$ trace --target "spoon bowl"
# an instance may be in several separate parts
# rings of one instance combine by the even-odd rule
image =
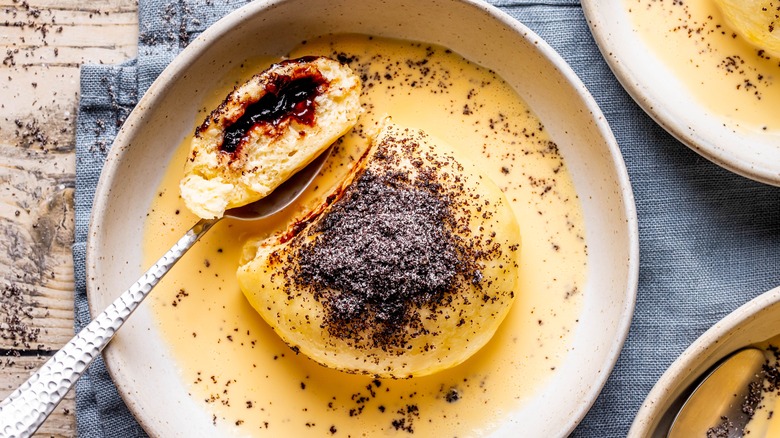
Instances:
[[[272,215],[291,205],[310,184],[320,171],[330,155],[333,148],[329,148],[318,156],[304,168],[292,175],[292,176],[264,198],[255,202],[242,206],[226,210],[224,217],[228,217],[241,220],[255,220],[264,218]]]

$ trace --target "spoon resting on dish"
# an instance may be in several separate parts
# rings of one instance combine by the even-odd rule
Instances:
[[[182,189],[182,194],[202,218],[129,288],[53,356],[24,383],[0,403],[0,436],[31,437],[132,313],[176,262],[210,229],[223,217],[250,220],[269,216],[289,205],[310,183],[321,169],[328,154],[322,152],[354,125],[360,112],[359,100],[360,82],[348,68],[326,58],[308,58],[276,64],[232,92],[198,129],[186,169],[188,176],[208,173],[201,164],[205,161],[219,168],[224,159],[209,149],[220,143],[215,138],[234,136],[232,149],[228,151],[230,163],[245,163],[267,158],[258,149],[265,147],[275,147],[274,172],[260,185],[247,185],[241,175],[242,170],[229,165],[223,170],[211,168],[218,184],[193,177]],[[228,129],[235,122],[242,123],[243,130]],[[214,199],[218,195],[225,196],[227,203]],[[332,118],[333,108],[339,108],[336,118]],[[327,118],[328,126],[324,127],[320,118]],[[258,132],[273,134],[258,136]]]

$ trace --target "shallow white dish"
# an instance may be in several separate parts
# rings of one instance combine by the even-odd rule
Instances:
[[[637,414],[628,435],[634,437],[665,437],[672,420],[681,406],[681,396],[701,374],[729,354],[744,347],[765,341],[780,334],[780,286],[757,297],[734,311],[705,332],[670,366],[651,390]],[[667,413],[672,405],[676,406],[671,413]]]
[[[582,0],[582,6],[592,33],[608,64],[624,88],[643,109],[649,115],[669,133],[698,153],[716,164],[743,176],[772,185],[780,186],[780,137],[775,133],[763,133],[736,129],[723,118],[709,111],[662,61],[634,28],[624,0]]]
[[[381,0],[358,0],[318,1],[291,0],[253,3],[227,16],[196,39],[161,75],[128,118],[114,144],[98,185],[88,241],[87,274],[91,311],[99,311],[139,277],[143,270],[141,240],[145,215],[175,148],[194,126],[198,105],[215,71],[223,71],[250,57],[283,54],[302,40],[328,33],[361,33],[440,44],[497,73],[510,83],[542,120],[564,156],[583,204],[589,259],[582,314],[576,329],[572,350],[560,366],[559,378],[542,385],[525,408],[513,413],[497,434],[514,437],[520,431],[529,436],[565,436],[577,425],[598,396],[622,348],[633,315],[638,273],[638,234],[634,200],[624,164],[611,131],[592,97],[565,62],[530,30],[493,7],[476,1],[447,0],[424,2],[409,0],[393,2],[392,7]],[[149,307],[141,306],[104,353],[106,362],[123,398],[146,430],[153,436],[193,436],[225,434],[214,429],[210,414],[189,398],[185,382],[177,377],[177,365],[159,335]]]

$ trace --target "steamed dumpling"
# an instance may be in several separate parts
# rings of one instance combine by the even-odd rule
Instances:
[[[346,132],[354,126],[361,111],[359,100],[361,87],[359,78],[346,66],[326,57],[306,57],[284,61],[255,76],[229,94],[223,103],[211,113],[195,133],[185,167],[185,175],[180,184],[181,194],[187,207],[198,216],[204,218],[219,218],[228,209],[249,204],[266,196],[296,172],[304,167]]]
[[[520,238],[518,222],[501,190],[474,165],[458,157],[457,151],[420,131],[387,123],[339,190],[332,194],[319,208],[299,220],[284,233],[247,244],[238,274],[239,284],[251,304],[288,345],[325,366],[349,372],[396,378],[424,375],[455,366],[471,356],[489,341],[514,302],[517,285]]]

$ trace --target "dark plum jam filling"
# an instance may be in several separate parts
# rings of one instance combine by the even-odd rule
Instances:
[[[293,71],[292,75],[271,75],[266,85],[266,94],[256,102],[249,104],[241,117],[225,129],[225,135],[220,150],[227,153],[233,153],[237,151],[250,131],[257,125],[266,125],[273,128],[288,120],[293,120],[309,126],[314,125],[315,107],[315,98],[324,91],[326,80],[316,69],[306,68],[301,68]]]

